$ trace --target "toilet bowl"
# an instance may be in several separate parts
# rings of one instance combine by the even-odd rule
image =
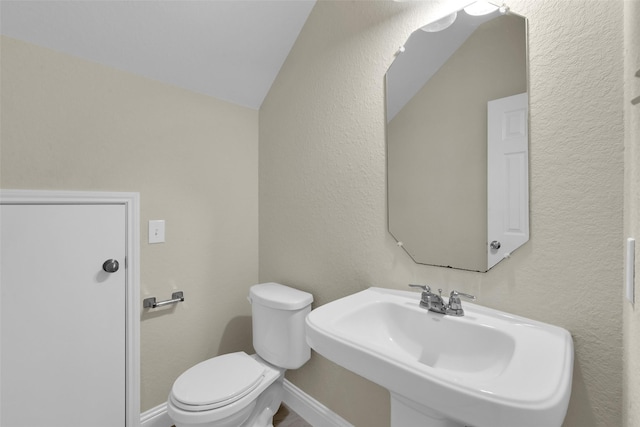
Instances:
[[[295,369],[303,365],[310,357],[310,349],[306,342],[304,331],[304,319],[309,312],[313,298],[311,294],[274,283],[266,283],[253,286],[250,291],[249,300],[252,304],[254,347],[258,354],[251,355],[241,352],[226,354],[206,360],[190,368],[177,378],[170,392],[167,404],[168,414],[177,427],[272,427],[272,418],[282,402],[284,373],[288,369]]]
[[[176,380],[170,394],[168,408],[169,415],[178,427],[188,426],[209,427],[270,426],[268,422],[261,424],[254,423],[261,413],[268,417],[273,415],[280,405],[282,397],[282,383],[285,370],[274,367],[257,356],[240,352],[228,354],[207,360],[189,369]],[[260,399],[260,413],[256,410]],[[252,423],[247,423],[252,415],[254,419]]]

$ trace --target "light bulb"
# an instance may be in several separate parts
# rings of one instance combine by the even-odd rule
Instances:
[[[441,31],[447,28],[452,25],[455,21],[457,16],[457,12],[455,12],[442,18],[438,20],[421,27],[422,30],[426,32],[436,32]]]
[[[491,3],[481,0],[475,2],[464,8],[464,11],[468,14],[474,16],[480,16],[488,14],[493,12],[499,9],[499,7]]]

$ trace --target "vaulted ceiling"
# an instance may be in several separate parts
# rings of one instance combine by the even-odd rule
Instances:
[[[0,32],[4,35],[180,87],[255,109],[259,108],[293,45],[314,5],[316,0],[155,0],[151,1],[137,0],[34,1],[28,0],[0,0]]]

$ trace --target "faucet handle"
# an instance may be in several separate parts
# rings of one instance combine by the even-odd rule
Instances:
[[[426,285],[413,284],[409,284],[408,286],[422,289],[422,292],[420,298],[420,306],[427,309],[431,309],[432,302],[431,300],[434,295],[431,292],[430,286]]]
[[[471,300],[475,300],[477,298],[474,296],[469,294],[461,293],[453,289],[450,294],[449,303],[447,309],[447,314],[458,316],[464,316],[464,311],[459,297],[463,297]]]
[[[450,294],[450,298],[456,298],[460,296],[468,299],[473,301],[476,300],[476,297],[472,295],[464,293],[461,293],[455,290],[452,290]]]
[[[426,292],[430,292],[431,290],[431,289],[428,285],[412,284],[407,285],[410,287],[419,288]]]

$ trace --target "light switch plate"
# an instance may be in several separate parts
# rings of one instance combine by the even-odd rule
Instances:
[[[627,238],[626,242],[625,283],[625,293],[627,298],[631,304],[634,304],[635,294],[635,238]]]
[[[152,244],[155,243],[165,243],[165,220],[149,220],[148,237],[148,243]]]

